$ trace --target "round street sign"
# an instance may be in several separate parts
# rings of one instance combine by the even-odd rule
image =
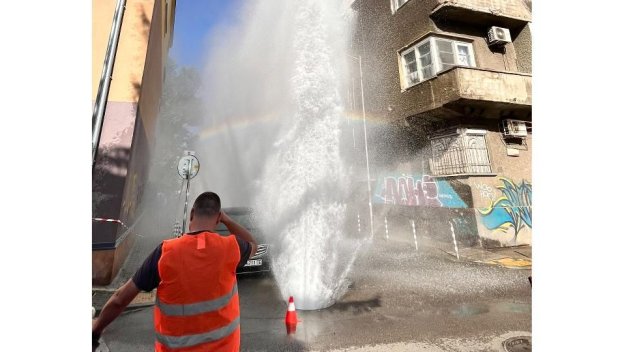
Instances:
[[[196,176],[199,170],[200,166],[198,159],[192,155],[185,155],[179,160],[178,167],[178,172],[181,177],[184,178],[190,179]]]

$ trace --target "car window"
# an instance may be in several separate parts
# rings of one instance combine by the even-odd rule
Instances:
[[[238,223],[244,227],[249,229],[254,227],[253,222],[251,215],[252,214],[234,214],[229,216],[234,219],[233,220]]]
[[[250,231],[256,240],[260,243],[264,243],[265,239],[262,232],[258,226],[256,218],[254,213],[246,211],[232,210],[223,209],[233,220],[244,227]],[[216,228],[215,231],[223,235],[227,235],[230,233],[224,224],[220,223]]]
[[[252,214],[248,213],[239,213],[241,214],[233,213],[227,213],[233,220],[245,228],[251,230],[255,228],[254,221],[252,217]],[[228,233],[226,226],[220,222],[216,228],[217,233],[221,231]]]

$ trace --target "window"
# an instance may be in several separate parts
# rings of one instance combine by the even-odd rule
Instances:
[[[436,176],[458,175],[469,174],[489,174],[492,172],[485,138],[486,130],[470,129],[457,129],[456,133],[440,135],[431,138],[431,146],[432,156],[430,162],[431,173]]]
[[[403,89],[435,76],[443,71],[455,66],[475,67],[475,62],[473,54],[473,48],[471,43],[442,38],[430,37],[416,45],[400,53],[403,70],[404,79]]]
[[[406,3],[406,2],[410,0],[391,0],[392,4],[392,11],[393,13]]]

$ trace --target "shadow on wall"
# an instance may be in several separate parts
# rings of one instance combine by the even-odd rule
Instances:
[[[474,37],[485,38],[487,35],[486,28],[481,27],[463,23],[455,23],[451,20],[440,19],[436,19],[434,22],[439,30],[443,32],[454,33],[458,33]]]
[[[132,97],[135,101],[139,101],[140,96],[141,92],[141,82],[137,81],[135,81],[131,83],[133,88],[133,93]]]
[[[143,38],[145,42],[148,42],[151,24],[151,20],[146,16],[146,12],[144,8],[144,4],[141,4],[140,13],[140,18],[142,26],[141,30]]]
[[[130,148],[116,147],[108,149],[100,149],[98,153],[97,160],[94,168],[92,182],[92,213],[93,217],[99,217],[108,218],[118,216],[130,158]]]

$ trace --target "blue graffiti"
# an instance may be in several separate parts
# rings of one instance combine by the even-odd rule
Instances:
[[[484,226],[491,230],[497,230],[502,232],[506,232],[512,227],[515,232],[514,239],[516,239],[519,232],[522,228],[527,227],[532,228],[532,185],[528,182],[524,180],[518,185],[506,178],[500,178],[503,184],[497,187],[503,194],[489,205],[491,206],[484,209],[478,210],[482,216],[482,222]]]

